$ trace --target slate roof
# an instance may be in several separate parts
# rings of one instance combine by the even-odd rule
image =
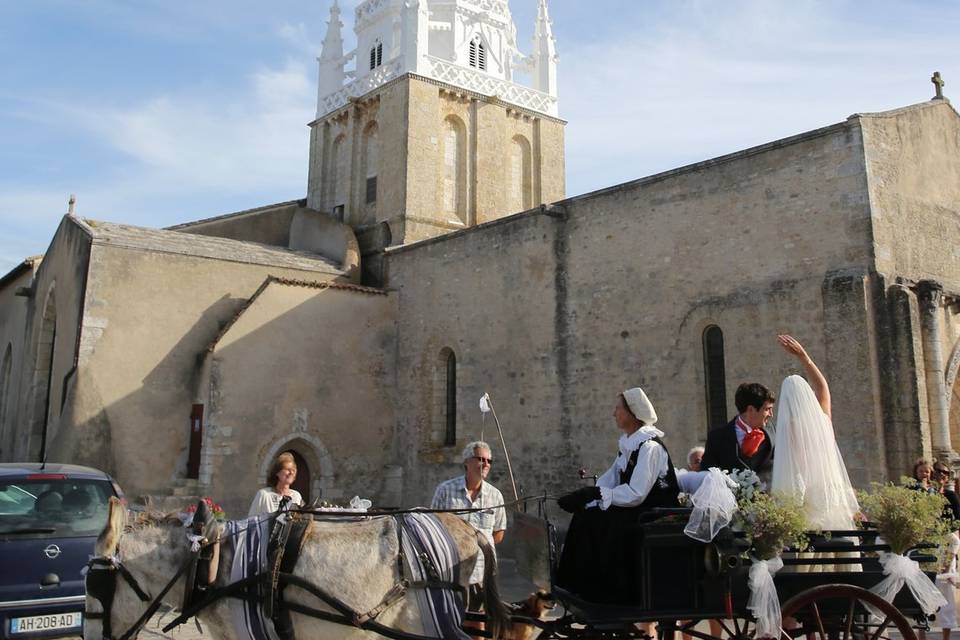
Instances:
[[[340,266],[318,254],[257,243],[175,231],[148,228],[86,219],[76,221],[91,235],[95,244],[213,259],[239,263],[263,265],[318,272],[341,274]]]

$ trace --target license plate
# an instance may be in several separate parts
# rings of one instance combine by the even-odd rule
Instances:
[[[82,612],[70,612],[66,613],[51,614],[17,618],[10,619],[10,634],[30,633],[34,633],[52,630],[58,630],[74,628],[82,625]]]

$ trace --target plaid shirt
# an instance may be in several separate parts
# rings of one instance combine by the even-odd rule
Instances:
[[[494,508],[504,504],[502,493],[492,485],[484,481],[476,500],[472,500],[467,490],[464,476],[457,476],[438,485],[431,503],[431,509],[479,509],[481,510],[457,515],[478,530],[483,532],[492,544],[494,531],[506,530],[506,514],[504,508]],[[481,583],[483,574],[483,558],[481,554],[469,583]]]

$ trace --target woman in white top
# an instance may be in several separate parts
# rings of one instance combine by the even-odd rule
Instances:
[[[779,396],[775,434],[775,452],[771,491],[792,495],[800,500],[810,530],[851,530],[856,528],[855,517],[859,510],[859,505],[836,440],[831,418],[832,412],[831,396],[826,379],[799,342],[790,336],[782,335],[777,338],[784,350],[801,360],[810,382],[797,374],[784,379]],[[800,565],[798,571],[833,571],[833,565]],[[840,565],[839,570],[858,570],[858,565]],[[834,557],[846,555],[838,552]]]
[[[608,604],[636,602],[639,597],[639,540],[636,526],[644,512],[657,507],[677,507],[679,493],[675,471],[667,450],[661,438],[665,434],[654,427],[657,416],[652,404],[642,389],[633,387],[618,395],[613,417],[622,433],[618,443],[618,452],[611,466],[597,481],[596,486],[581,488],[558,499],[558,506],[574,515],[567,533],[557,572],[557,584],[587,600]]]
[[[268,480],[271,484],[259,490],[255,496],[250,507],[248,517],[277,512],[284,497],[290,497],[284,509],[303,505],[303,500],[299,492],[291,488],[296,477],[297,469],[296,463],[292,453],[284,452],[277,456],[268,475]]]

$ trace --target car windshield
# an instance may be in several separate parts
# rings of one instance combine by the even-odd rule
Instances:
[[[108,516],[107,502],[113,491],[109,481],[58,478],[38,480],[0,480],[0,535],[20,535],[43,534],[62,536],[79,536],[96,535],[104,528]]]

